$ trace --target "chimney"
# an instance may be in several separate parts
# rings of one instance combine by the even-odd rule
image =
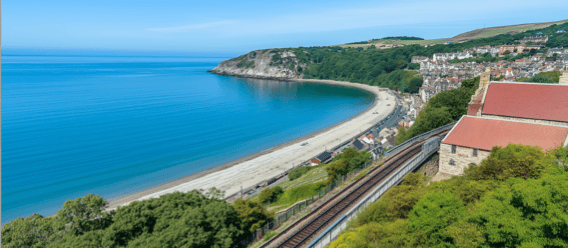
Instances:
[[[481,116],[481,111],[485,100],[485,96],[487,92],[487,90],[490,84],[490,70],[487,66],[485,73],[483,73],[480,77],[480,81],[479,86],[474,95],[472,95],[471,100],[468,106],[468,110],[467,115],[474,116]]]

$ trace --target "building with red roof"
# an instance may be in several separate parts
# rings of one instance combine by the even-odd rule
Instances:
[[[568,85],[561,80],[561,84],[547,84],[533,83],[511,82],[489,82],[480,82],[479,88],[473,96],[468,107],[468,115],[498,118],[508,120],[516,120],[544,124],[551,124],[568,126]]]
[[[507,117],[527,121],[546,124],[555,124],[568,125],[568,85],[554,84],[518,83],[508,82],[502,83],[492,82],[489,86],[482,109],[482,116],[503,117]]]
[[[478,164],[489,155],[490,150],[495,146],[499,146],[504,147],[511,143],[524,145],[537,146],[545,150],[559,146],[568,144],[568,127],[558,125],[529,123],[521,121],[497,119],[493,118],[468,116],[463,116],[442,141],[440,148],[440,172],[453,175],[462,175],[464,169],[471,164]]]

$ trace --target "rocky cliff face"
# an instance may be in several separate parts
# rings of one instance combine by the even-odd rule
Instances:
[[[301,64],[294,53],[290,51],[273,50],[270,49],[266,50],[259,50],[253,51],[235,58],[224,61],[214,68],[211,72],[216,74],[223,75],[237,76],[254,78],[277,79],[300,79],[304,76],[298,69],[299,66],[305,69],[305,64]]]

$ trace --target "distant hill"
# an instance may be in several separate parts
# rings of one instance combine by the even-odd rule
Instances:
[[[420,38],[416,39],[402,39],[408,36],[389,37],[378,39],[373,39],[366,41],[356,42],[340,45],[342,47],[366,47],[372,45],[374,45],[379,48],[390,48],[394,45],[406,45],[417,44],[421,45],[442,44],[446,42],[455,42],[453,43],[468,41],[474,39],[493,37],[502,34],[508,34],[513,35],[535,29],[545,28],[555,24],[559,25],[568,22],[568,19],[563,21],[538,23],[522,24],[505,26],[491,27],[480,29],[478,29],[457,35],[451,38],[446,38],[426,40]]]

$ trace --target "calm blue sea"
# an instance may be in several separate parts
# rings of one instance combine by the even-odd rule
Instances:
[[[373,95],[357,89],[307,83],[293,83],[218,76],[206,73],[225,58],[171,57],[111,57],[2,55],[2,223],[36,213],[51,215],[61,208],[64,201],[91,193],[100,195],[109,200],[174,180],[237,159],[322,129],[361,113],[373,103]]]

